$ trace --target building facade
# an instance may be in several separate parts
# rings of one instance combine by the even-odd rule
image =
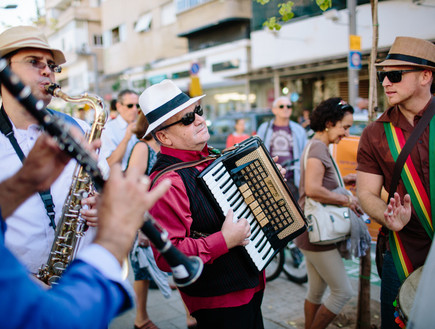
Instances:
[[[125,2],[118,0],[46,0],[46,26],[51,44],[64,50],[68,61],[60,78],[61,86],[72,94],[88,91],[96,91],[108,101],[116,96],[121,89],[130,88],[140,92],[145,88],[166,78],[173,79],[181,89],[192,94],[205,93],[206,97],[202,101],[209,117],[213,118],[229,112],[269,108],[274,98],[283,94],[290,96],[296,106],[296,115],[304,108],[311,109],[323,99],[336,95],[348,99],[349,14],[345,0],[335,0],[331,9],[323,13],[312,0],[294,1],[294,19],[282,24],[281,30],[273,32],[263,26],[264,19],[277,14],[279,0],[272,0],[265,7],[252,0],[132,0]],[[420,37],[435,42],[434,0],[385,0],[378,3],[379,29],[378,58],[383,58],[397,35]],[[369,79],[368,64],[372,41],[371,7],[368,0],[359,0],[356,9],[356,34],[361,37],[361,67],[358,71],[359,96],[368,98]],[[420,22],[425,22],[425,29],[416,28]],[[385,108],[385,101],[380,97],[380,108]]]

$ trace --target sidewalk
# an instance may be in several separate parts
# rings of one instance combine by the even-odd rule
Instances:
[[[288,280],[282,272],[280,277],[272,281],[267,283],[264,297],[262,307],[265,329],[280,329],[284,328],[293,329],[304,329],[304,319],[303,308],[304,300],[307,289],[307,284],[298,285]],[[166,300],[158,290],[149,290],[148,312],[153,322],[161,329],[186,329],[185,314],[184,308],[179,295],[177,291],[173,291],[172,296]],[[355,323],[358,300],[358,286],[357,275],[355,275],[355,268],[359,266],[356,262],[347,261],[346,267],[351,279],[354,290],[354,296],[344,308],[333,324],[328,327],[332,329],[341,328],[355,328]],[[371,318],[370,323],[380,327],[379,285],[376,282],[376,277],[373,277],[371,287]],[[131,310],[117,318],[111,324],[109,329],[133,329],[135,311]],[[129,276],[130,282],[132,279],[132,271],[130,271]],[[372,272],[376,270],[372,268]]]

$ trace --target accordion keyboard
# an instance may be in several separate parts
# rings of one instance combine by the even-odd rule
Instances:
[[[302,233],[305,229],[305,220],[299,207],[290,195],[286,185],[272,160],[263,147],[258,146],[252,147],[238,155],[228,156],[224,155],[213,163],[200,174],[199,178],[206,186],[209,192],[221,209],[225,216],[230,208],[234,210],[234,221],[244,218],[248,220],[251,230],[250,242],[245,248],[252,261],[259,270],[263,270],[278,251],[282,248],[292,239]]]

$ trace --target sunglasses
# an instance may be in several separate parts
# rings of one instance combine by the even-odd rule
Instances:
[[[401,82],[402,78],[402,75],[403,73],[414,72],[422,71],[418,69],[413,69],[411,70],[404,70],[384,71],[378,71],[377,73],[378,79],[380,83],[384,83],[383,82],[386,76],[388,79],[391,83],[396,83]]]
[[[185,126],[187,126],[191,124],[195,121],[195,116],[196,114],[200,116],[204,115],[203,114],[203,110],[201,106],[199,105],[197,105],[194,110],[194,111],[187,113],[179,120],[163,127],[159,129],[159,131],[165,129],[166,129],[176,124],[181,123]]]
[[[351,108],[351,106],[343,100],[341,100],[337,105],[337,109],[342,110],[344,112],[345,112]]]
[[[277,106],[281,109],[283,109],[285,107],[288,109],[290,109],[294,106],[290,105],[281,105]]]
[[[40,70],[44,69],[48,66],[51,72],[56,73],[61,73],[62,69],[62,67],[53,63],[47,63],[34,59],[28,59],[30,60],[18,61],[11,61],[11,63],[24,63],[32,65],[32,67],[33,67]]]
[[[139,110],[140,106],[139,104],[123,104],[121,105],[125,106],[130,109],[134,107],[135,105]]]

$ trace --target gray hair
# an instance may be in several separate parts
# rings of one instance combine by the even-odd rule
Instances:
[[[277,98],[276,98],[273,103],[272,106],[274,109],[277,106],[278,102],[282,101],[283,100],[289,100],[291,102],[289,97],[285,96],[281,96]]]

